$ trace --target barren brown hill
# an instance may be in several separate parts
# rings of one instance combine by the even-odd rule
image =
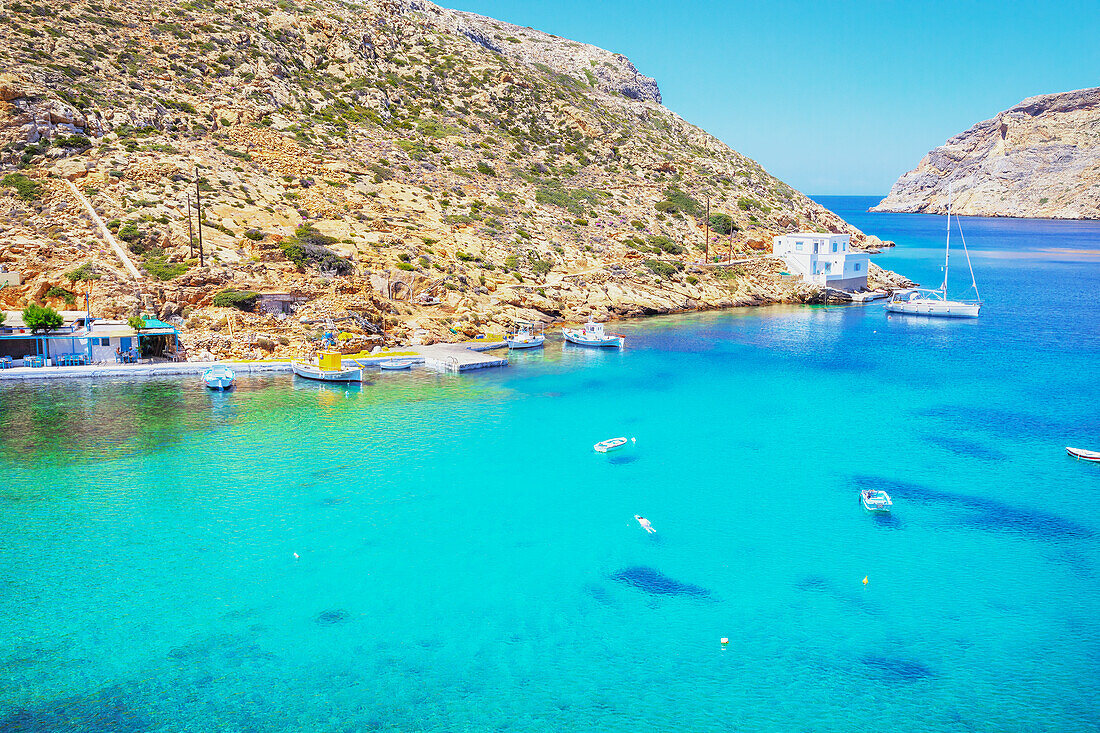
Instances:
[[[502,331],[516,321],[613,317],[813,298],[815,291],[778,276],[779,267],[760,255],[774,233],[798,229],[861,233],[713,137],[661,106],[658,86],[620,54],[425,2],[200,0],[171,4],[127,0],[61,3],[7,2],[0,25],[0,163],[0,265],[21,275],[23,284],[0,289],[0,308],[17,309],[34,300],[57,306],[90,298],[93,315],[123,317],[139,312],[182,319],[192,351],[219,355],[294,351],[331,322],[352,336],[347,348]],[[213,306],[225,290],[286,295],[300,306],[287,318]],[[203,200],[202,262],[188,233],[188,197],[198,188]],[[85,196],[140,272],[135,279],[82,204]],[[731,255],[739,264],[716,268],[697,264]]]

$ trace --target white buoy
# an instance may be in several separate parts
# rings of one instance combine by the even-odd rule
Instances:
[[[295,553],[294,551],[293,556],[296,560],[299,559],[299,555],[296,551]]]
[[[632,437],[631,440],[632,443],[636,443],[636,437]]]

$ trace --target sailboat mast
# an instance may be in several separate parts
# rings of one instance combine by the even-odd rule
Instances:
[[[944,299],[947,297],[947,284],[949,261],[951,222],[952,187],[949,183],[948,192],[947,221],[947,234],[945,250],[945,254],[944,277],[941,289]]]

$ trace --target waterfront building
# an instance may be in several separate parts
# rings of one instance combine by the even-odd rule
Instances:
[[[809,233],[793,233],[773,237],[773,255],[783,259],[788,272],[801,277],[805,282],[841,290],[857,290],[867,287],[867,276],[870,256],[865,252],[851,251],[849,234]]]
[[[146,327],[136,331],[125,321],[105,319],[93,319],[89,322],[85,311],[60,311],[64,323],[59,328],[48,332],[32,333],[23,321],[21,311],[7,312],[4,324],[0,328],[0,358],[7,356],[19,363],[26,356],[41,357],[43,361],[49,360],[56,364],[60,357],[71,355],[85,356],[89,362],[114,362],[119,352],[156,357],[166,357],[178,351],[179,331],[173,326],[154,318],[144,317]]]

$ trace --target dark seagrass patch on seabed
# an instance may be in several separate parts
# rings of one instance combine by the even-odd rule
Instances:
[[[989,461],[1003,461],[1008,459],[1008,455],[1001,451],[985,444],[955,435],[945,435],[934,433],[926,433],[921,436],[924,441],[940,447],[958,456],[973,458]]]
[[[655,595],[661,595],[682,596],[708,599],[712,597],[711,591],[703,587],[678,581],[652,568],[644,566],[632,566],[618,571],[612,574],[610,578]]]
[[[885,681],[899,683],[909,683],[938,676],[936,672],[928,666],[916,661],[886,656],[868,654],[861,657],[860,661]]]
[[[881,612],[881,608],[876,604],[868,600],[863,593],[845,591],[835,582],[824,576],[811,574],[805,576],[795,583],[795,588],[800,591],[821,594],[839,603],[849,606],[857,611],[873,615]],[[863,586],[858,586],[861,590]]]
[[[325,610],[316,616],[315,621],[318,625],[325,626],[330,626],[344,623],[350,619],[350,614],[346,611],[342,609]]]
[[[89,695],[72,697],[45,702],[29,707],[18,708],[0,717],[0,731],[7,733],[55,733],[59,731],[80,731],[84,733],[143,733],[154,728],[153,722],[127,705],[122,695],[108,689]]]
[[[1069,519],[1040,510],[1013,506],[988,497],[959,495],[922,485],[884,477],[857,475],[852,478],[857,488],[881,488],[891,493],[897,511],[898,500],[926,504],[944,504],[962,512],[959,521],[963,525],[990,531],[1014,532],[1050,541],[1070,539],[1084,539],[1093,536],[1092,530]]]

